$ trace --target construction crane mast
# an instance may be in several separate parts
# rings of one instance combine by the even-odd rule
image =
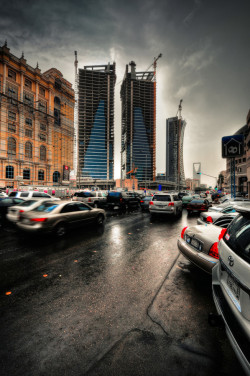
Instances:
[[[181,99],[179,104],[176,116],[178,116],[179,119],[182,119],[181,110],[182,112],[182,105],[183,99]]]

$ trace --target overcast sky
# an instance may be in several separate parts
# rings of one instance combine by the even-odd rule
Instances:
[[[187,123],[184,141],[184,155],[185,177],[192,177],[193,162],[201,162],[201,171],[206,174],[216,176],[225,168],[225,161],[221,157],[221,138],[234,133],[246,123],[246,116],[250,107],[250,76],[249,72],[250,58],[250,2],[243,0],[234,1],[230,0],[136,0],[132,1],[106,0],[31,0],[0,0],[0,45],[7,39],[11,53],[20,57],[23,51],[28,64],[35,68],[37,61],[42,72],[52,67],[59,69],[67,80],[74,84],[74,50],[78,52],[79,67],[92,64],[104,64],[115,61],[117,65],[117,84],[121,81],[124,75],[126,65],[132,60],[136,61],[138,71],[146,70],[160,52],[164,55],[158,60],[157,74],[157,172],[165,172],[166,132],[166,118],[176,116],[180,99],[184,99],[182,114]],[[115,178],[120,177],[120,129],[121,125],[120,102],[120,83],[116,87],[115,122]],[[202,175],[202,183],[213,184],[215,179]]]

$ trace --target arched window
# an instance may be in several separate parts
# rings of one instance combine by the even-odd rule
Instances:
[[[25,145],[25,157],[28,158],[32,158],[32,146],[31,142],[26,142]]]
[[[8,151],[7,151],[9,155],[16,155],[16,142],[15,138],[11,137],[9,137],[8,140]]]
[[[44,180],[44,170],[39,170],[38,173],[38,180]]]
[[[23,170],[23,179],[29,180],[30,178],[30,169],[26,168],[24,169]]]
[[[40,145],[40,160],[45,161],[46,159],[46,147],[42,145],[41,147]]]
[[[6,179],[14,179],[14,167],[12,166],[6,166],[6,175],[5,173]]]
[[[56,170],[53,174],[53,182],[59,182],[60,177],[60,173],[57,171]]]

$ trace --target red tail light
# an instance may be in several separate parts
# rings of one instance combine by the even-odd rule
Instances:
[[[143,203],[145,201],[142,200],[139,202]]]
[[[30,221],[39,222],[46,222],[47,220],[47,218],[31,218]]]
[[[149,205],[154,205],[153,201],[151,201],[150,200]]]
[[[91,198],[88,198],[88,202],[91,202]]]
[[[220,234],[219,237],[219,241],[222,239],[227,231],[227,229],[225,228],[223,229],[222,229]]]
[[[19,210],[19,213],[23,213],[25,211],[23,210]]]
[[[183,228],[181,234],[181,238],[184,239],[184,234],[186,230],[188,227],[189,226],[187,226]]]
[[[167,205],[170,206],[174,206],[174,202],[171,202]]]
[[[206,222],[211,223],[213,223],[212,217],[210,216],[209,215],[206,219]]]
[[[215,242],[211,247],[209,251],[208,255],[217,259],[219,259],[218,244],[218,242]]]
[[[122,200],[124,199],[120,198],[120,202],[124,201]]]

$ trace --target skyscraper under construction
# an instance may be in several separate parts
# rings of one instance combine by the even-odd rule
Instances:
[[[115,70],[115,63],[111,64],[90,66],[84,66],[84,69],[79,69],[78,76],[78,123],[76,139],[77,139],[77,154],[78,160],[77,175],[85,178],[89,178],[105,180],[112,180],[114,167],[114,88],[116,79]]]
[[[130,73],[128,65],[126,65],[126,72],[122,84],[120,93],[122,104],[122,119],[121,152],[121,176],[123,180],[130,177],[128,173],[133,170],[137,169],[136,178],[140,181],[152,181],[155,177],[155,157],[156,135],[156,91],[155,72],[151,71],[140,72],[136,72],[136,64],[132,60],[129,65],[131,70]]]
[[[183,146],[184,134],[186,123],[181,117],[179,119],[177,116],[172,118],[168,118],[166,122],[166,180],[174,182],[178,190],[181,187],[185,187],[185,179],[183,159]]]

